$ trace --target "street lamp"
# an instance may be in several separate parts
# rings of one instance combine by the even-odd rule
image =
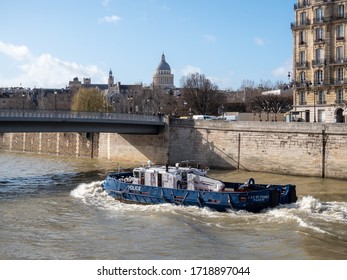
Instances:
[[[129,103],[133,100],[133,96],[132,95],[127,97],[128,105],[128,113],[131,113],[132,111],[132,106],[130,105],[133,105]]]
[[[218,113],[223,119],[224,117],[224,105],[221,105],[218,109]]]
[[[56,103],[57,91],[54,91],[55,103],[55,112],[57,109],[57,105],[56,107],[57,104]]]
[[[317,91],[314,91],[314,122],[316,122],[316,97]]]
[[[24,108],[25,96],[26,96],[24,92],[22,94],[22,102],[23,100],[22,105],[22,109],[24,115]]]
[[[311,81],[307,81],[305,82],[306,86],[307,94],[309,94],[310,90],[310,85],[311,87],[312,83]],[[315,94],[316,94],[314,91],[313,95],[314,93],[314,122],[316,122],[316,105]]]

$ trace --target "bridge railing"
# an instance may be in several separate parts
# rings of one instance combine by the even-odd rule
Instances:
[[[4,109],[0,109],[0,118],[17,118],[21,119],[26,118],[40,118],[65,119],[69,119],[102,120],[113,120],[136,121],[164,122],[161,115],[151,115],[129,114],[114,113],[102,112],[91,112],[69,111],[55,111],[33,110],[20,110]]]

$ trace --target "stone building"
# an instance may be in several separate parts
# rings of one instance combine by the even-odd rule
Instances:
[[[299,0],[294,6],[295,21],[291,24],[291,28],[293,36],[293,73],[289,73],[293,86],[293,97],[294,107],[291,113],[293,118],[299,118],[307,122],[313,122],[340,123],[345,121],[347,98],[347,39],[346,35],[347,21],[347,0]]]
[[[171,74],[171,69],[170,65],[166,62],[164,53],[163,53],[159,64],[154,75],[153,76],[153,86],[160,86],[162,90],[166,91],[175,89],[174,82],[174,76],[175,75]]]

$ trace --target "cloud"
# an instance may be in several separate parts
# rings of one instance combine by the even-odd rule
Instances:
[[[220,89],[226,89],[231,88],[231,78],[229,77],[214,77],[210,76],[212,77],[207,77],[210,81],[217,85]]]
[[[105,16],[99,19],[99,23],[116,23],[121,20],[121,18],[115,15],[111,15],[113,16]]]
[[[282,76],[288,73],[287,69],[283,66],[279,66],[281,67],[275,68],[272,72],[273,76],[278,77],[284,77]]]
[[[217,38],[214,36],[210,34],[206,34],[205,33],[204,38],[207,42],[214,43],[217,41]]]
[[[5,43],[1,41],[0,42],[0,53],[2,53],[16,60],[20,60],[30,58],[30,54],[29,49],[25,46],[18,46],[10,44]]]
[[[12,77],[7,79],[3,78],[1,80],[1,86],[18,86],[19,83],[26,87],[42,87],[47,88],[52,87],[61,88],[66,86],[70,80],[71,80],[75,77],[85,78],[83,77],[93,77],[95,83],[104,81],[107,77],[107,73],[106,73],[95,65],[88,65],[90,66],[83,65],[73,62],[64,61],[54,57],[49,54],[41,54],[37,56],[33,55],[27,47],[23,46],[16,46],[2,42],[0,42],[0,54],[2,53],[14,60],[18,60],[18,57],[22,57],[20,63],[14,65],[15,69],[15,73],[11,73]],[[18,56],[14,54],[19,54]]]
[[[108,6],[111,1],[112,0],[102,0],[102,6],[106,7],[107,6]]]
[[[259,37],[255,37],[257,38],[254,38],[255,44],[259,46],[264,46],[266,44],[265,40]]]
[[[288,74],[288,73],[292,67],[292,61],[290,60],[288,60],[284,62],[283,65],[279,66],[276,68],[272,70],[272,74],[274,77],[283,79],[287,78]]]
[[[193,65],[188,65],[186,66],[180,70],[181,75],[184,76],[188,76],[190,74],[200,73],[202,72],[200,68],[199,67],[191,66]]]

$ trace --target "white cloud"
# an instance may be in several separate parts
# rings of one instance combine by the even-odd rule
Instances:
[[[106,7],[107,6],[108,6],[111,1],[112,0],[102,0],[102,6]]]
[[[6,79],[2,78],[0,86],[17,86],[21,84],[25,87],[43,87],[47,88],[52,87],[59,87],[57,88],[65,87],[69,81],[76,77],[82,78],[87,77],[91,77],[93,82],[97,83],[105,81],[107,77],[107,73],[97,67],[98,66],[92,65],[88,66],[79,64],[74,62],[69,62],[58,59],[49,54],[42,54],[38,56],[31,54],[28,48],[24,46],[16,46],[0,42],[0,54],[3,53],[14,60],[18,60],[14,54],[19,54],[21,60],[19,64],[14,64],[16,68],[14,73],[11,78]]]
[[[201,73],[201,69],[199,67],[191,66],[193,65],[189,65],[185,66],[182,70],[181,68],[180,72],[182,76],[188,76],[190,74]]]
[[[260,46],[264,46],[266,44],[265,40],[259,37],[255,37],[257,38],[254,38],[254,40],[256,44],[256,45]]]
[[[228,77],[207,77],[210,81],[217,85],[219,89],[226,89],[231,88],[231,79]]]
[[[18,46],[2,42],[1,40],[0,42],[0,53],[2,53],[16,60],[20,60],[30,58],[30,54],[29,49],[25,46]]]
[[[292,62],[293,61],[289,60],[282,63],[284,64],[272,70],[272,74],[274,77],[283,79],[287,78],[289,70],[290,72],[292,68]]]
[[[273,76],[277,77],[281,77],[287,73],[288,73],[287,69],[283,66],[281,66],[277,68],[272,71]]]
[[[217,38],[214,36],[210,34],[206,34],[205,33],[204,38],[207,42],[214,43],[217,41]]]
[[[113,15],[111,16],[106,16],[102,18],[99,19],[99,23],[116,23],[121,20],[121,18],[117,16]]]

